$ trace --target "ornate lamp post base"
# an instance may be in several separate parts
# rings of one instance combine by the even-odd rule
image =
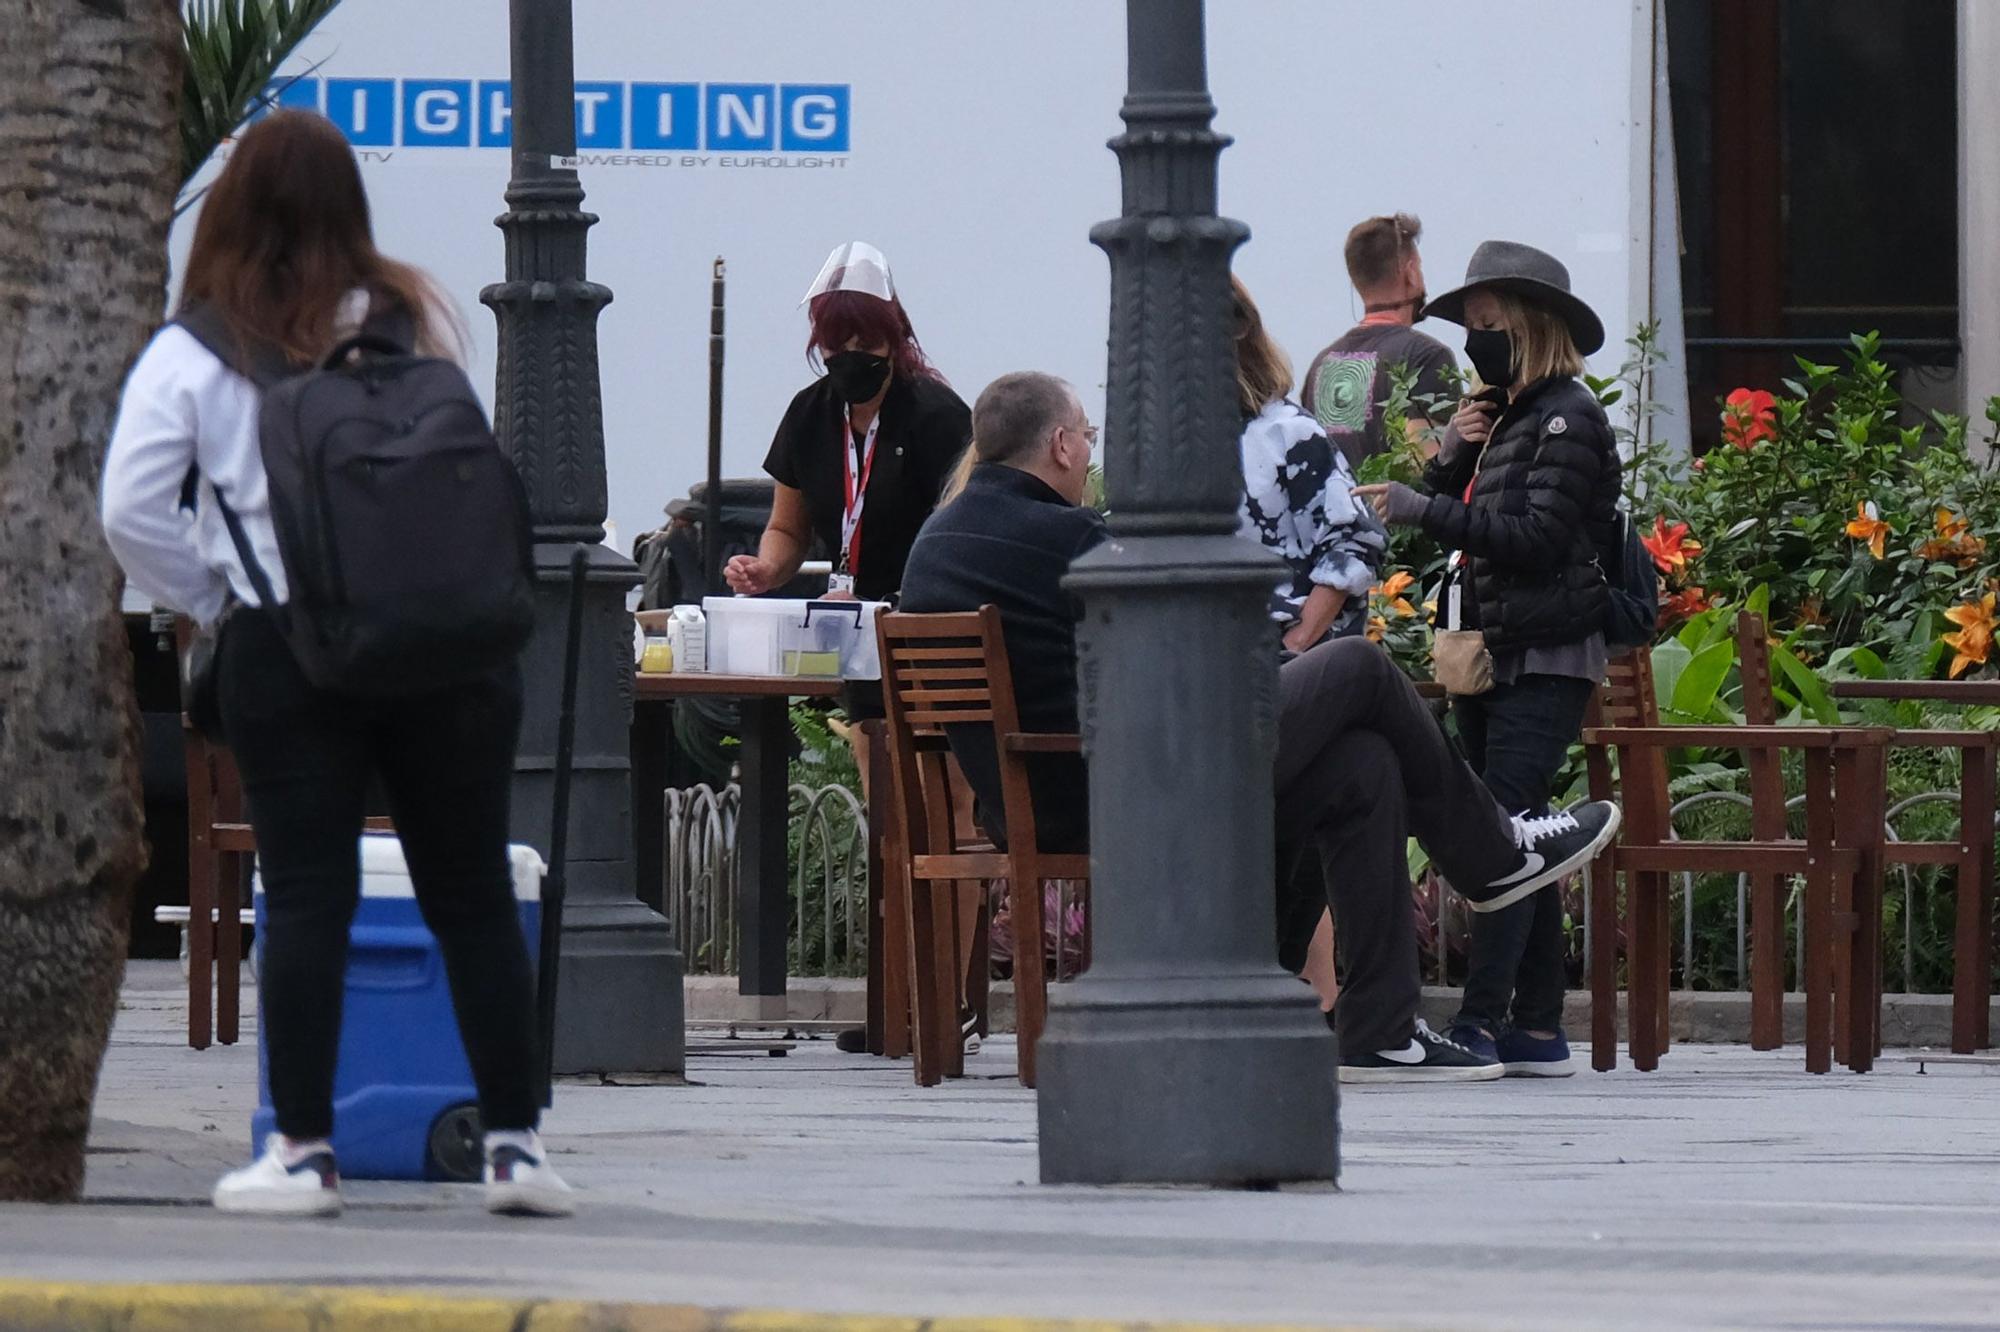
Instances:
[[[1085,604],[1079,639],[1087,749],[1092,757],[1093,961],[1077,982],[1054,989],[1038,1056],[1040,1155],[1043,1183],[1195,1183],[1235,1187],[1333,1179],[1337,1173],[1337,1047],[1307,990],[1275,964],[1272,772],[1277,682],[1275,649],[1265,608],[1276,562],[1252,543],[1224,535],[1125,536],[1079,560],[1067,582]]]

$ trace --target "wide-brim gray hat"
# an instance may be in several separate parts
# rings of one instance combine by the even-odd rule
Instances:
[[[1602,348],[1605,338],[1602,321],[1588,304],[1572,293],[1568,268],[1552,255],[1531,246],[1509,241],[1483,241],[1473,253],[1462,285],[1429,301],[1419,317],[1437,317],[1463,326],[1466,295],[1479,288],[1511,291],[1551,308],[1564,320],[1580,354],[1589,355]]]

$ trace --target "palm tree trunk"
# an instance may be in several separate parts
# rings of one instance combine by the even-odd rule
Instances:
[[[123,974],[130,892],[144,861],[131,664],[119,613],[120,576],[102,540],[97,514],[100,465],[125,372],[162,316],[168,225],[178,178],[179,11],[176,0],[0,0],[0,286],[0,1199],[68,1200],[80,1194],[90,1109]]]

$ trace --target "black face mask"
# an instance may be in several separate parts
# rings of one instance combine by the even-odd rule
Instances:
[[[847,404],[857,404],[869,401],[881,391],[889,375],[890,365],[889,358],[849,349],[825,358],[827,373],[838,396]]]
[[[1510,335],[1503,329],[1468,329],[1465,344],[1466,353],[1481,381],[1491,387],[1506,388],[1511,386],[1515,377],[1514,356]]]

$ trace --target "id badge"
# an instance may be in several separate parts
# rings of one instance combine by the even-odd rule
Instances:
[[[855,580],[852,575],[840,572],[829,573],[827,591],[828,595],[835,595],[839,594],[854,595],[855,589]]]

